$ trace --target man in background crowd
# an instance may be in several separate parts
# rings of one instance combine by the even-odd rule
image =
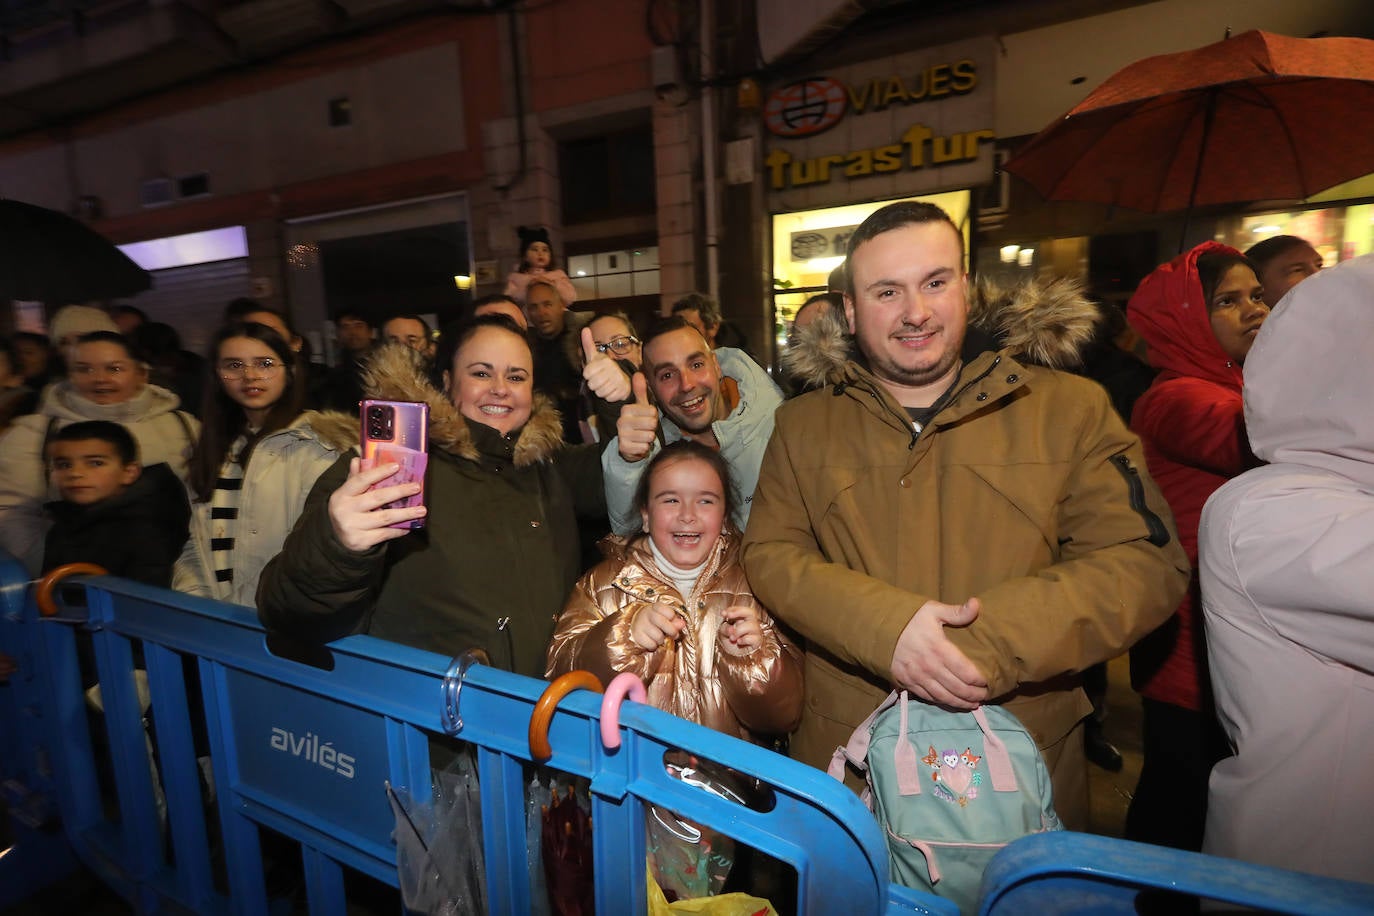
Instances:
[[[1289,235],[1279,235],[1264,240],[1252,246],[1243,253],[1256,265],[1265,303],[1272,309],[1291,288],[1322,269],[1323,259],[1310,243],[1300,237]]]
[[[528,335],[534,359],[534,388],[550,398],[561,413],[564,441],[575,444],[582,441],[579,412],[582,353],[580,335],[592,314],[584,312],[569,312],[556,286],[548,280],[534,279],[526,287],[526,313],[529,323]]]
[[[343,310],[335,316],[336,338],[339,350],[337,361],[324,380],[320,399],[324,407],[355,414],[363,397],[361,374],[366,357],[370,354],[375,334],[375,329],[366,315],[354,310]]]
[[[382,337],[385,342],[404,345],[422,355],[427,366],[432,363],[435,351],[435,345],[429,324],[417,314],[403,314],[392,318],[385,322],[382,328]]]

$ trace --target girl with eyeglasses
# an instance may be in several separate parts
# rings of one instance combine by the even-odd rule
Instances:
[[[179,479],[186,480],[192,449],[199,429],[196,419],[180,408],[179,398],[172,392],[149,382],[149,364],[131,341],[116,332],[103,330],[82,335],[66,349],[67,377],[43,390],[36,413],[17,418],[0,440],[0,547],[20,559],[33,575],[43,567],[44,539],[48,525],[43,513],[44,501],[57,498],[47,480],[44,460],[45,446],[61,428],[79,421],[104,420],[121,424],[132,434],[138,446],[139,462],[146,467],[165,462]]]
[[[185,592],[253,607],[258,579],[265,565],[277,552],[303,509],[306,496],[320,474],[357,443],[358,419],[341,413],[304,410],[307,384],[296,353],[276,329],[255,322],[233,322],[218,331],[208,354],[202,429],[191,464],[192,516],[191,535],[175,568],[173,588]]]

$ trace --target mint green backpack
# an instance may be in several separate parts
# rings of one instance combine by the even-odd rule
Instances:
[[[895,883],[937,894],[955,902],[964,913],[976,911],[982,873],[993,856],[1008,843],[1027,834],[1064,829],[1053,807],[1050,775],[1033,739],[1013,714],[998,706],[981,707],[971,712],[953,712],[909,698],[905,691],[894,691],[856,730],[846,746],[835,750],[828,773],[843,780],[846,761],[865,774],[868,785],[863,797],[887,835],[891,876]]]

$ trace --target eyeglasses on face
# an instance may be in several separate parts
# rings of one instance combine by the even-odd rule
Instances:
[[[629,352],[633,346],[637,345],[641,342],[634,336],[623,335],[614,338],[604,343],[595,344],[597,351],[604,354],[608,351],[612,351],[618,355],[623,355]]]
[[[220,361],[218,368],[220,377],[227,380],[237,380],[243,378],[251,372],[254,377],[267,378],[273,377],[279,373],[283,367],[283,361],[273,358],[255,358],[250,360],[228,359]]]

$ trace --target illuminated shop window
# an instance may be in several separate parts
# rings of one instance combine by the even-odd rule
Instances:
[[[869,214],[893,201],[881,201],[868,203],[773,215],[772,226],[775,329],[781,343],[797,309],[816,293],[825,291],[830,272],[844,261],[849,236]],[[970,200],[969,191],[956,191],[907,199],[923,201],[940,206],[963,231],[966,250],[968,242],[967,216]]]
[[[585,301],[646,295],[657,295],[660,291],[660,275],[657,245],[637,248],[608,251],[573,256],[568,259],[567,271],[581,301]]]
[[[1293,235],[1307,240],[1322,257],[1325,267],[1374,251],[1374,203],[1339,207],[1278,212],[1232,217],[1219,223],[1215,239],[1244,251],[1256,243],[1277,235]]]

